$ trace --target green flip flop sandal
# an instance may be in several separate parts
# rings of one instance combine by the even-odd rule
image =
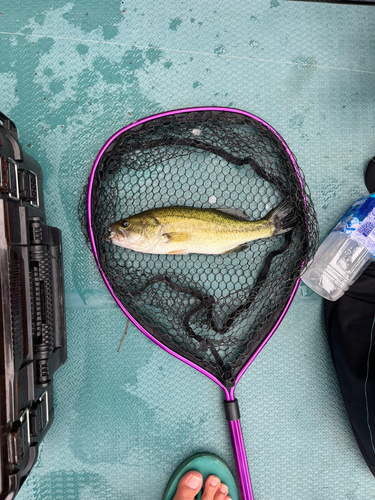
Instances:
[[[194,470],[200,472],[203,478],[203,485],[209,475],[214,475],[220,478],[221,482],[225,484],[228,488],[228,495],[234,500],[239,500],[236,483],[230,470],[226,464],[218,457],[214,455],[206,453],[199,453],[190,457],[179,466],[172,475],[165,490],[162,500],[172,500],[176,492],[179,481],[183,475],[190,471]],[[202,490],[197,495],[197,500],[201,500]]]

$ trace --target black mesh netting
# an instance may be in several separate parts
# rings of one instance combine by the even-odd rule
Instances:
[[[92,227],[100,264],[116,295],[125,307],[146,330],[168,347],[207,370],[228,387],[233,386],[235,377],[267,335],[281,314],[301,272],[301,266],[311,258],[318,240],[316,217],[310,197],[297,174],[291,159],[281,141],[264,124],[236,112],[194,111],[154,119],[123,132],[105,151],[96,170],[91,198]],[[285,198],[294,207],[296,223],[294,230],[285,234],[251,242],[246,250],[226,255],[162,255],[144,254],[113,245],[105,239],[109,224],[151,208],[170,206],[191,206],[205,208],[234,208],[245,212],[251,220],[260,219]]]

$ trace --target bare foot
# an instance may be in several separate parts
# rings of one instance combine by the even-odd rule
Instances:
[[[173,500],[194,500],[201,489],[203,480],[201,474],[195,471],[191,471],[187,473],[180,479],[176,493]],[[212,475],[207,478],[202,496],[202,500],[232,500],[228,495],[228,489],[226,485],[220,482],[219,478],[213,475]]]

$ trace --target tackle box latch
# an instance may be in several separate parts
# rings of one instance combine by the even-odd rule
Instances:
[[[31,443],[30,426],[30,415],[28,407],[21,415],[18,421],[13,423],[13,428],[8,435],[8,450],[9,460],[10,464],[16,465],[20,464],[24,457]]]
[[[30,431],[32,436],[35,437],[39,435],[47,426],[49,422],[48,394],[46,390],[39,399],[31,406],[30,411]]]

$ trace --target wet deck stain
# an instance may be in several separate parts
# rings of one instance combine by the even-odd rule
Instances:
[[[182,20],[179,18],[175,18],[170,22],[169,29],[173,31],[177,31],[178,27],[182,24]]]
[[[226,51],[224,45],[220,44],[222,45],[217,46],[214,50],[214,53],[220,55],[224,54]]]

